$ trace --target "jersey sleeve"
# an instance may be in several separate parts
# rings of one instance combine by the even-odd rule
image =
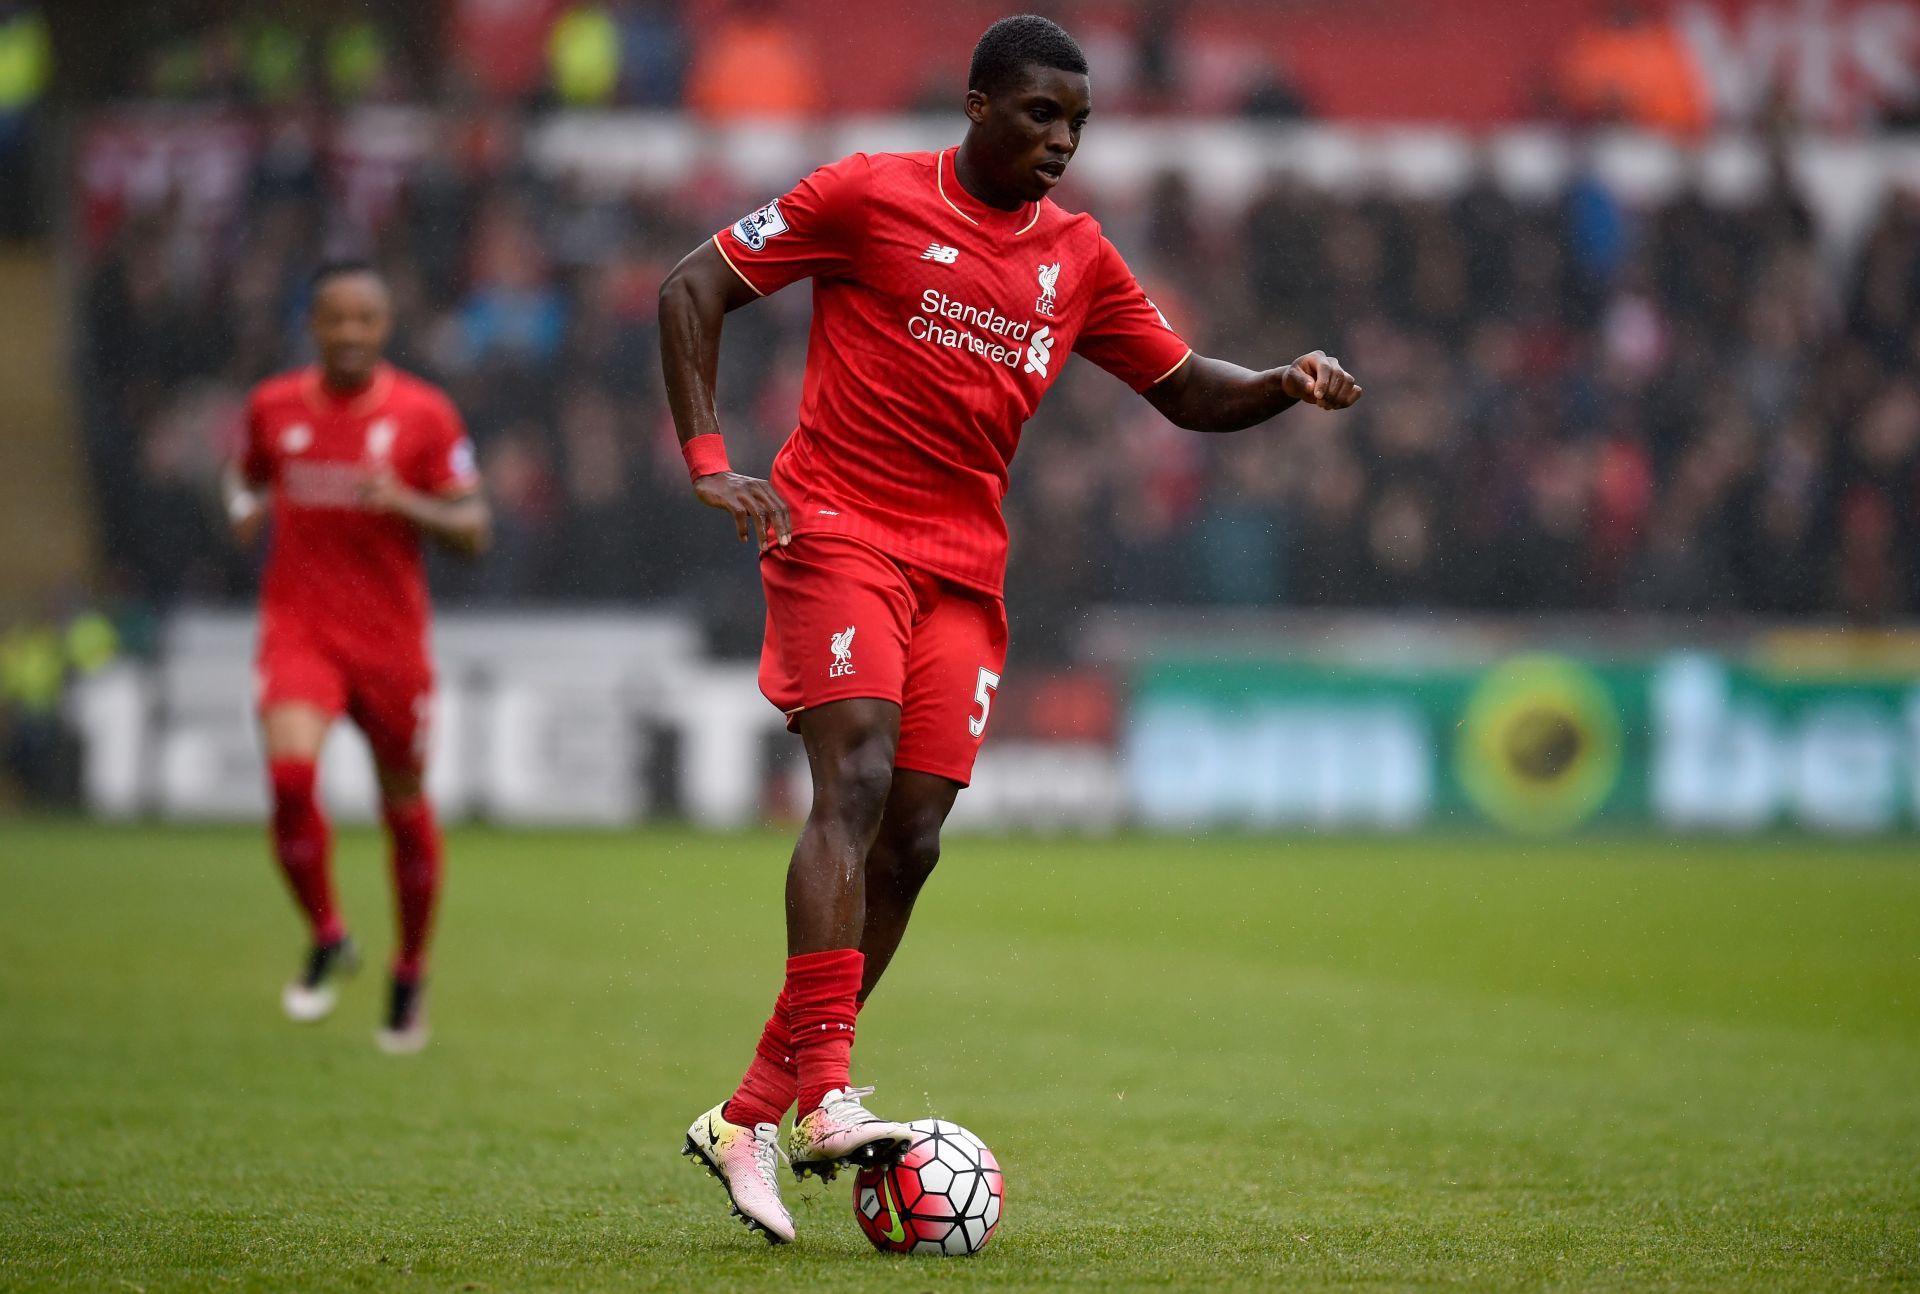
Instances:
[[[461,495],[478,487],[479,481],[475,452],[462,418],[452,402],[444,397],[436,397],[424,403],[421,418],[422,433],[403,470],[404,480],[413,488],[437,495]]]
[[[240,459],[240,471],[246,482],[253,486],[264,486],[272,482],[275,465],[260,396],[257,390],[250,395],[246,405]]]
[[[855,154],[812,172],[786,194],[738,220],[714,236],[714,244],[737,273],[760,295],[767,295],[803,278],[832,276],[852,268],[865,227],[865,199],[872,168],[866,154]]]
[[[1074,350],[1123,381],[1136,392],[1143,392],[1174,372],[1193,353],[1145,293],[1115,247],[1102,234],[1095,274],[1093,302],[1086,322],[1075,341]]]

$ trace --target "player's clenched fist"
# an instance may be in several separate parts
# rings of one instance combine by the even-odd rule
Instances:
[[[763,551],[776,544],[786,545],[792,537],[792,523],[787,505],[767,481],[728,471],[711,473],[694,478],[693,491],[702,504],[729,512],[735,521],[739,539],[744,542],[752,535]]]
[[[1315,350],[1299,357],[1289,366],[1283,377],[1284,392],[1292,398],[1330,410],[1348,408],[1362,396],[1363,389],[1335,358],[1327,356],[1323,351]]]

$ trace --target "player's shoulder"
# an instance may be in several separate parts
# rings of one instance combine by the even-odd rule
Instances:
[[[456,413],[457,409],[450,395],[440,386],[421,376],[395,366],[391,368],[393,387],[388,400],[393,407],[429,413],[438,416],[448,416]]]
[[[852,156],[860,159],[869,183],[876,189],[886,191],[930,191],[939,153],[925,151],[903,152],[861,153]]]
[[[256,383],[249,392],[248,401],[249,410],[257,414],[268,414],[296,406],[305,407],[305,387],[312,377],[308,368],[298,368],[270,376]]]
[[[1102,227],[1096,218],[1089,213],[1068,211],[1054,203],[1050,198],[1042,198],[1035,223],[1035,232],[1045,236],[1065,241],[1090,262],[1101,255],[1106,242]]]

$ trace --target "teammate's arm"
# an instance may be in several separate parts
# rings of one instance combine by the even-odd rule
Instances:
[[[1331,410],[1347,408],[1360,398],[1364,391],[1337,361],[1317,349],[1283,367],[1257,372],[1220,360],[1196,354],[1143,394],[1168,420],[1185,429],[1206,432],[1231,432],[1257,425],[1301,401]]]
[[[266,502],[262,491],[248,479],[238,460],[226,463],[221,475],[222,500],[234,539],[241,547],[251,547],[263,529],[267,515]]]
[[[759,297],[757,293],[708,240],[681,261],[662,284],[659,303],[662,359],[670,409],[682,447],[696,438],[721,432],[714,397],[723,315]],[[728,512],[734,519],[740,541],[755,538],[763,549],[775,542],[786,544],[793,534],[788,508],[769,482],[728,470],[698,475],[693,482],[694,495],[702,503]]]
[[[492,521],[490,507],[479,488],[470,487],[457,494],[437,495],[410,488],[388,469],[370,476],[362,490],[362,502],[370,509],[402,517],[451,550],[465,557],[475,558],[484,554],[492,544]]]

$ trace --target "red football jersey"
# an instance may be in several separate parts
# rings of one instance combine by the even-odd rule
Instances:
[[[272,532],[261,597],[263,647],[292,634],[350,658],[371,661],[425,656],[428,602],[420,537],[411,521],[365,510],[358,497],[371,475],[384,468],[412,489],[435,494],[462,494],[478,485],[473,450],[453,402],[432,385],[383,364],[368,389],[348,398],[326,392],[315,367],[263,381],[250,395],[243,471],[250,482],[272,489]]]
[[[715,235],[715,245],[745,281],[763,296],[807,276],[815,279],[812,322],[798,426],[776,457],[771,479],[792,510],[795,533],[830,531],[861,538],[908,564],[997,596],[1003,586],[1007,540],[1001,505],[1020,432],[1071,352],[1078,352],[1142,392],[1173,372],[1191,352],[1144,293],[1092,217],[1067,213],[1047,199],[1011,212],[986,207],[958,185],[952,148],[942,153],[856,154],[812,173],[788,193]]]

